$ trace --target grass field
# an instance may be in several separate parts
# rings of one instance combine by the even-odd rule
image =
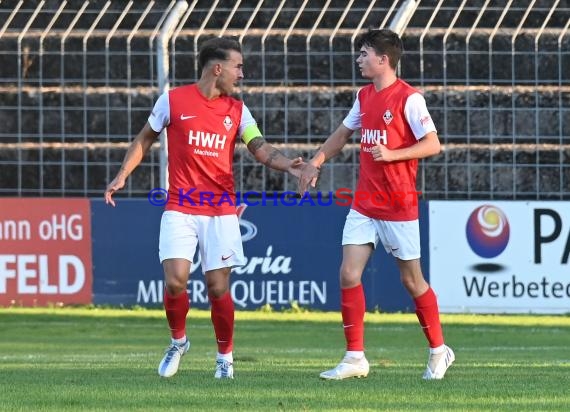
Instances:
[[[320,381],[319,372],[334,366],[343,355],[344,343],[339,313],[280,313],[236,312],[235,352],[235,380],[219,381],[213,379],[215,347],[209,312],[192,310],[189,315],[189,334],[192,346],[175,378],[163,379],[157,375],[156,369],[168,342],[168,332],[163,312],[157,310],[59,309],[0,309],[0,411],[84,411],[88,410],[157,411],[221,411],[281,411],[474,410],[570,410],[570,316],[496,316],[450,315],[442,316],[447,343],[455,349],[457,360],[443,381],[423,381],[421,377],[427,357],[424,338],[413,314],[366,314],[366,346],[371,368],[368,378],[336,382]]]

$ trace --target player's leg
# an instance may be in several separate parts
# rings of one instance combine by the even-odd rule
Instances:
[[[229,281],[231,268],[225,268],[217,269],[206,272],[206,279],[209,299],[211,303],[211,319],[213,326],[218,349],[216,357],[216,365],[215,378],[233,378],[233,350],[234,316],[235,310],[229,287]]]
[[[373,248],[371,244],[363,245],[343,245],[343,258],[340,270],[341,302],[341,309],[346,345],[347,354],[360,358],[364,355],[364,331],[365,299],[364,290],[361,281],[362,274],[367,262],[371,255]]]
[[[197,239],[192,221],[193,217],[177,212],[167,212],[162,215],[160,232],[159,249],[160,259],[163,265],[165,279],[164,306],[168,323],[171,333],[171,342],[164,356],[159,365],[158,372],[161,377],[172,377],[178,370],[181,358],[189,349],[190,343],[186,335],[186,318],[189,308],[189,300],[187,292],[187,286],[192,260],[196,249]]]
[[[200,217],[201,222],[199,226],[200,250],[202,257],[202,263],[206,278],[208,294],[211,304],[211,318],[214,329],[218,349],[216,357],[216,365],[215,378],[233,378],[233,344],[234,322],[234,304],[230,291],[230,278],[231,268],[245,264],[238,218],[234,215],[206,217]]]
[[[388,222],[378,221],[383,233],[380,237],[385,238],[385,244],[396,259],[399,268],[402,283],[414,301],[416,308],[416,313],[423,331],[428,341],[430,349],[430,355],[424,378],[429,379],[441,379],[454,359],[453,351],[445,345],[443,335],[436,295],[426,281],[421,270],[420,259],[421,252],[420,247],[419,222],[417,220],[408,222]]]
[[[449,347],[444,344],[444,339],[439,314],[439,310],[436,296],[433,290],[425,280],[422,273],[419,259],[409,260],[405,260],[397,259],[400,270],[402,283],[413,299],[416,307],[416,313],[421,326],[429,344],[430,352],[427,366],[423,376],[424,379],[442,379],[446,371],[455,359],[454,353]]]
[[[165,279],[164,306],[168,323],[171,331],[171,336],[174,343],[186,342],[186,318],[189,308],[189,300],[187,292],[187,285],[191,264],[189,260],[178,258],[172,258],[163,260],[163,266]]]
[[[322,379],[338,380],[353,377],[367,377],[369,370],[369,365],[364,355],[364,327],[365,303],[364,291],[361,282],[361,277],[366,264],[372,253],[377,239],[372,220],[352,210],[348,214],[343,233],[343,258],[340,269],[341,309],[346,345],[346,351],[343,360],[334,368],[319,374]]]
[[[397,263],[399,267],[401,276],[401,280],[405,288],[413,299],[416,307],[416,314],[431,348],[439,348],[444,344],[441,324],[439,318],[439,313],[436,296],[433,291],[425,280],[422,273],[419,259],[408,260],[404,260],[398,258]]]

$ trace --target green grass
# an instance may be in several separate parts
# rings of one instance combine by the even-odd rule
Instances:
[[[343,355],[344,343],[339,313],[278,313],[236,312],[235,351],[235,380],[219,381],[213,379],[215,344],[208,312],[191,310],[187,321],[192,346],[175,378],[159,379],[156,369],[168,342],[168,332],[163,312],[158,310],[64,309],[36,309],[10,308],[0,310],[0,411],[85,411],[89,410],[160,411],[221,411],[287,411],[467,410],[568,410],[570,403],[568,380],[570,373],[570,316],[498,316],[448,315],[442,317],[447,342],[455,349],[457,360],[443,381],[424,382],[421,378],[427,356],[425,340],[413,314],[366,314],[366,343],[371,369],[369,378],[335,382],[318,380],[319,372],[334,366]]]

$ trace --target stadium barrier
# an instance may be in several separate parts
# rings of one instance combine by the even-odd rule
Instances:
[[[332,204],[328,206],[292,205],[287,207],[277,197],[275,203],[266,202],[265,206],[242,206],[239,210],[246,265],[232,273],[231,291],[237,309],[252,310],[268,304],[276,309],[290,308],[293,301],[300,306],[322,310],[340,310],[338,274],[342,251],[340,246],[343,224],[348,208]],[[101,201],[92,201],[93,224],[94,302],[98,304],[119,304],[149,306],[162,305],[163,291],[163,272],[158,257],[158,242],[161,207],[150,207],[148,200],[121,200],[116,209],[110,208]],[[396,265],[384,253],[377,253],[366,270],[364,281],[367,286],[367,305],[370,310],[377,308],[390,311],[407,310],[412,304],[400,284]],[[197,254],[188,287],[192,307],[209,308],[205,282]]]
[[[570,206],[568,202],[555,202],[461,201],[457,202],[429,201],[430,240],[430,281],[438,295],[440,309],[444,312],[508,313],[570,313]]]
[[[92,250],[90,200],[82,198],[70,199],[29,198],[3,198],[0,204],[0,306],[44,306],[52,304],[88,304],[92,302]]]
[[[23,198],[4,198],[0,204],[0,306],[34,306],[88,304],[161,307],[163,299],[163,273],[158,257],[158,238],[162,207],[154,206],[147,200],[119,198],[116,208],[108,207],[103,200]],[[437,293],[442,312],[507,313],[570,313],[570,227],[570,205],[566,202],[452,201],[420,202],[420,223],[423,270]],[[290,308],[295,305],[315,310],[340,310],[338,273],[341,257],[341,234],[348,208],[332,201],[328,206],[307,202],[283,203],[278,195],[273,203],[267,197],[265,203],[254,206],[241,205],[238,209],[247,264],[234,270],[231,283],[232,296],[238,310],[254,310],[268,305],[277,310]],[[363,274],[367,311],[413,311],[413,304],[401,285],[396,264],[380,247],[373,255]],[[209,308],[206,287],[197,252],[188,289],[193,308]]]

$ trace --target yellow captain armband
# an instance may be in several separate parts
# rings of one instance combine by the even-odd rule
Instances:
[[[250,125],[245,128],[241,137],[243,142],[247,145],[255,138],[257,137],[261,137],[262,135],[256,124],[251,124],[253,125]]]

